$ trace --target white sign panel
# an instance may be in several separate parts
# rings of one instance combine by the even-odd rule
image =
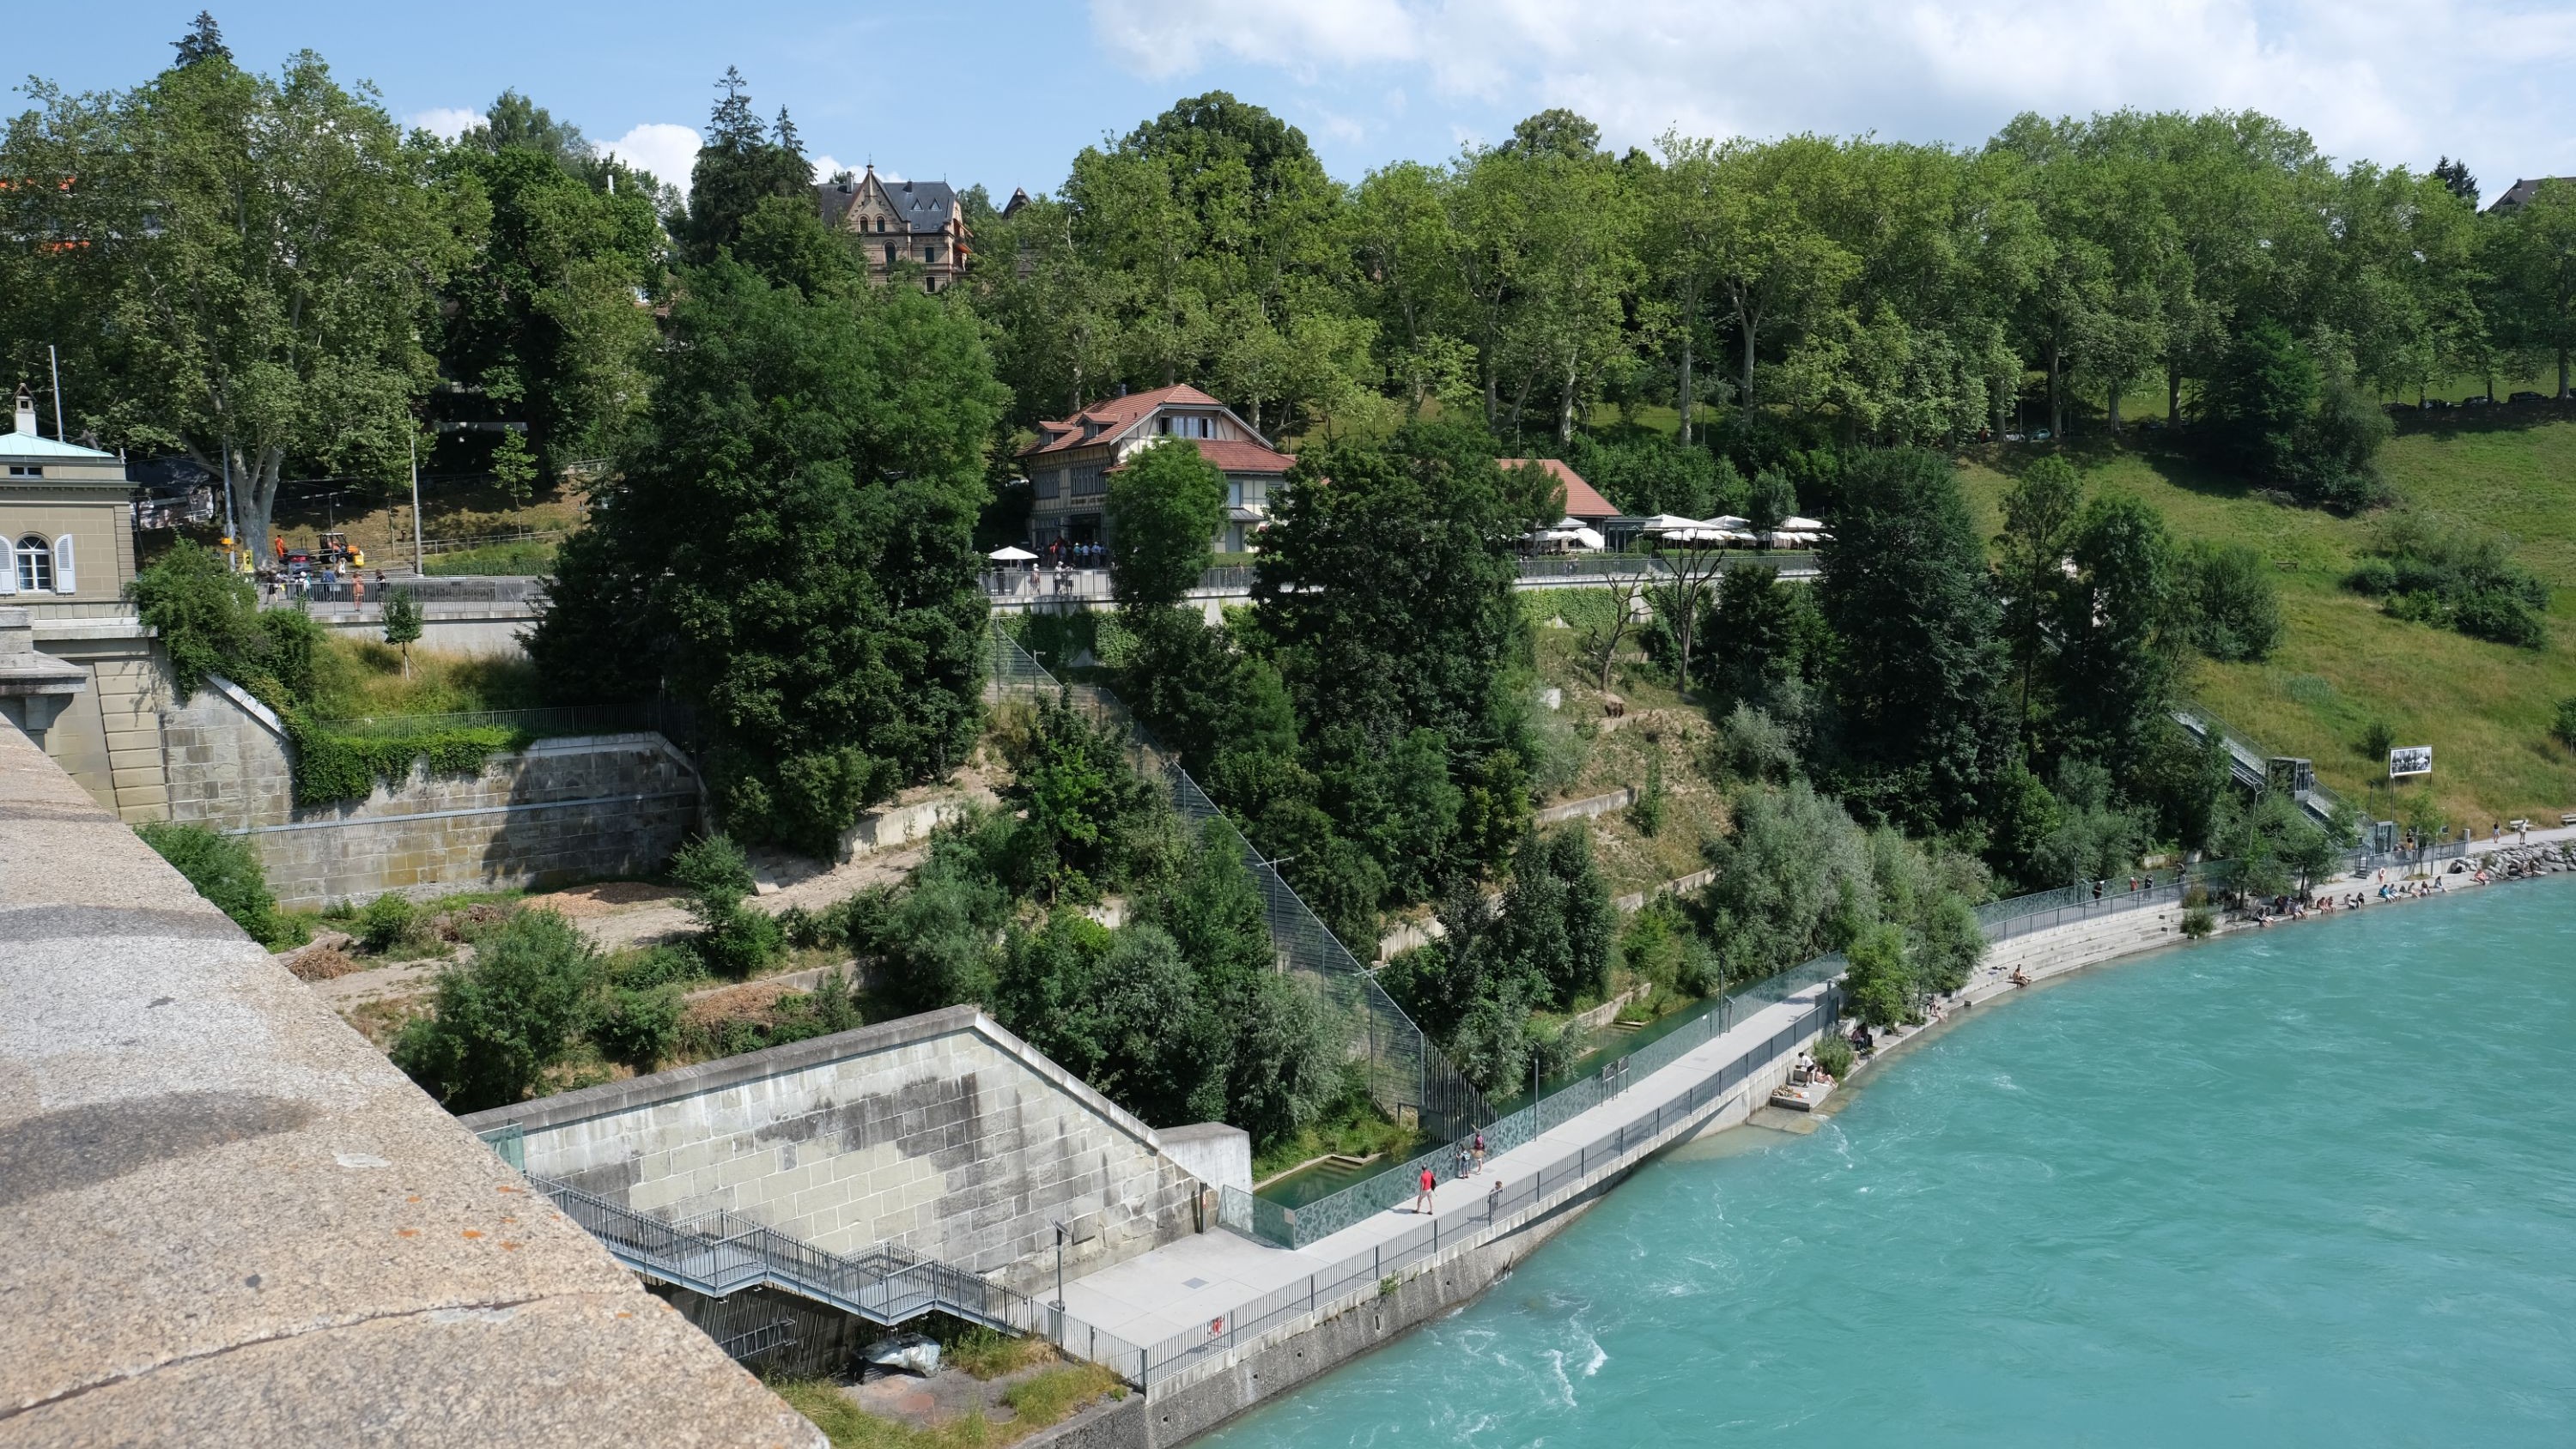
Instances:
[[[2432,771],[2432,747],[2404,747],[2391,750],[2388,759],[2389,776],[2394,778],[2428,774]]]

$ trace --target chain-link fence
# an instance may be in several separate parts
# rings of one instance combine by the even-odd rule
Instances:
[[[1060,681],[996,624],[992,631],[992,680],[997,696],[1034,700],[1054,698],[1121,732],[1131,765],[1142,777],[1163,783],[1177,812],[1194,833],[1208,832],[1241,856],[1261,896],[1276,962],[1314,988],[1352,1059],[1362,1064],[1370,1097],[1393,1120],[1437,1140],[1455,1139],[1492,1119],[1483,1095],[1465,1079],[1188,774],[1175,755],[1160,746],[1107,689]]]

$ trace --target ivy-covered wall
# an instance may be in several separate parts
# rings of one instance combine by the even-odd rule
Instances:
[[[527,741],[496,730],[453,730],[395,741],[343,735],[282,717],[240,688],[218,679],[161,718],[174,818],[248,836],[282,905],[297,909],[395,891],[429,894],[471,887],[541,886],[584,877],[642,874],[658,868],[698,821],[702,790],[691,763],[657,733],[606,734]]]

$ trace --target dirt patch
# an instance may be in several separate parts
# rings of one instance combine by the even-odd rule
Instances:
[[[526,902],[531,907],[552,909],[570,919],[602,916],[637,907],[679,901],[687,894],[677,887],[644,882],[618,881],[592,884],[529,897]]]

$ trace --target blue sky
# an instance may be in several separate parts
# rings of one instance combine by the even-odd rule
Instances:
[[[2465,155],[2492,196],[2518,175],[2576,174],[2576,4],[2566,0],[1441,0],[1091,0],[1091,4],[948,0],[931,3],[448,3],[417,5],[208,0],[239,58],[264,70],[298,47],[319,50],[345,80],[372,79],[394,116],[447,129],[513,85],[676,183],[725,65],[739,65],[763,114],[788,106],[814,156],[918,178],[1044,191],[1060,183],[1073,152],[1190,94],[1224,87],[1303,126],[1332,171],[1347,180],[1394,159],[1439,159],[1550,104],[1583,110],[1618,144],[1645,144],[1670,126],[1710,136],[1818,131],[1974,144],[2017,111],[2080,112],[2117,107],[2256,107],[2308,128],[2332,154],[2424,168],[2442,153]],[[17,10],[8,25],[12,69],[78,88],[129,86],[158,69],[201,1],[86,0]]]

